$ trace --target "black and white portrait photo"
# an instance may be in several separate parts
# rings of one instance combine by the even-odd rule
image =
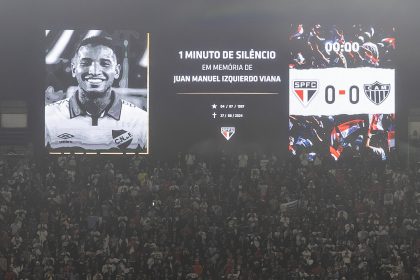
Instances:
[[[47,47],[45,60],[47,73],[45,96],[45,145],[50,152],[95,151],[148,153],[149,128],[148,87],[148,34],[125,30],[46,30]]]

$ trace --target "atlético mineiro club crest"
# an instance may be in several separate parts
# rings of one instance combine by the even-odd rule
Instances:
[[[366,95],[370,101],[377,105],[381,104],[389,95],[391,87],[390,84],[382,84],[377,81],[375,83],[371,84],[365,84],[364,86],[364,90]]]
[[[296,96],[302,104],[302,105],[306,107],[312,100],[318,91],[318,81],[314,80],[296,80],[294,81],[293,82],[293,91]]]
[[[230,138],[234,135],[235,131],[235,127],[221,127],[221,133],[225,138],[226,140],[230,140]]]

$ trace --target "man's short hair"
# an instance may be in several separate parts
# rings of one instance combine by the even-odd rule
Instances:
[[[114,43],[111,37],[105,36],[93,36],[84,39],[77,45],[75,53],[75,57],[78,53],[79,49],[83,46],[85,46],[90,45],[94,47],[97,46],[104,46],[110,48],[114,53],[116,57],[117,62],[118,64],[119,58],[119,52],[118,48]]]

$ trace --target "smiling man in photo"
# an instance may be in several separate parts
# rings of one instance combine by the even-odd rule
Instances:
[[[117,53],[110,37],[98,37],[85,38],[79,45],[71,62],[71,69],[72,77],[76,78],[78,85],[77,91],[70,97],[51,104],[45,107],[45,138],[46,145],[53,149],[74,147],[91,150],[134,149],[144,152],[147,148],[148,118],[147,112],[120,97],[112,88],[113,84],[121,76],[121,66],[118,62]]]

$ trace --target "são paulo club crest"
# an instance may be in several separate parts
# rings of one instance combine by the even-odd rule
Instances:
[[[126,148],[130,145],[133,139],[133,134],[124,130],[112,130],[112,135],[114,143],[121,149],[125,149]]]
[[[225,140],[230,140],[230,138],[234,135],[235,131],[235,127],[221,127],[221,134],[227,139]]]
[[[366,95],[370,101],[377,105],[381,104],[389,95],[391,87],[390,84],[382,84],[377,81],[375,83],[371,84],[365,84],[364,86],[364,90]]]
[[[294,81],[293,82],[293,91],[296,96],[302,104],[302,105],[306,107],[312,100],[318,91],[318,81],[314,80],[296,80]]]

